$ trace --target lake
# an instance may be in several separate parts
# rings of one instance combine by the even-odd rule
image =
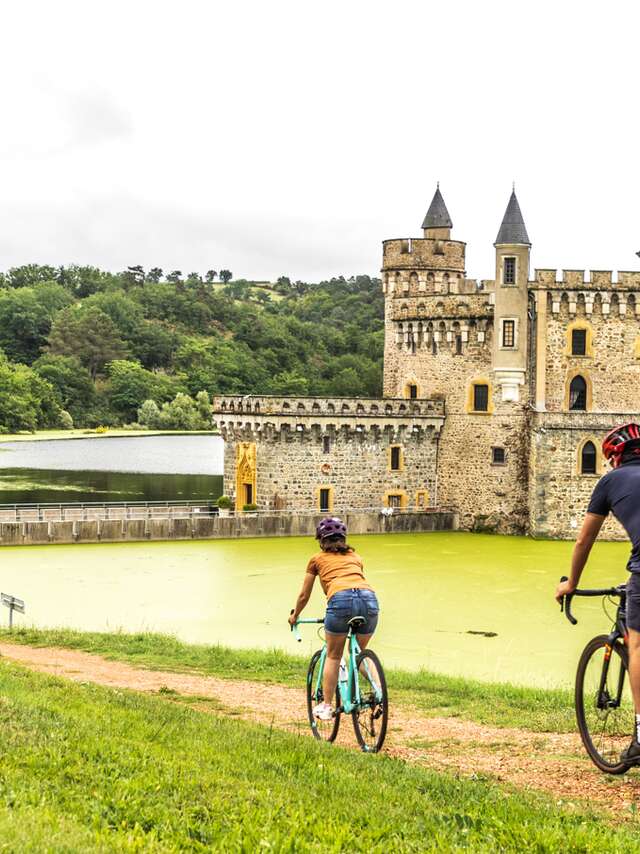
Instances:
[[[576,628],[569,625],[552,598],[555,584],[568,567],[572,543],[452,532],[427,534],[360,536],[352,540],[364,559],[368,577],[379,595],[382,612],[375,647],[388,665],[414,669],[425,667],[440,672],[547,687],[572,684],[579,652],[588,638],[610,628],[600,600],[575,600]],[[304,643],[295,645],[285,623],[315,544],[311,538],[267,539],[2,548],[1,590],[26,599],[27,617],[16,616],[17,623],[95,630],[153,631],[173,633],[187,641],[282,649],[306,654],[319,645],[313,627],[303,629]],[[628,545],[604,542],[596,544],[586,576],[587,585],[598,586],[624,581]],[[322,615],[323,597],[317,588],[304,615]],[[493,632],[496,638],[468,632]]]
[[[183,500],[208,501],[218,498],[222,491],[223,442],[220,436],[188,434],[25,441],[0,443],[0,503],[26,503]]]

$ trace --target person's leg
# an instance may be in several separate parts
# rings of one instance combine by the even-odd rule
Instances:
[[[640,632],[629,627],[628,633],[629,671],[629,680],[635,708],[636,715],[640,715]]]
[[[324,666],[323,681],[323,686],[324,702],[333,706],[338,679],[338,673],[341,659],[343,654],[345,641],[347,636],[346,634],[330,634],[326,632],[327,655]]]

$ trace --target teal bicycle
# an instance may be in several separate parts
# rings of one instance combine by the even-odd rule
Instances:
[[[365,622],[364,617],[354,617],[349,622],[349,629],[347,637],[348,661],[341,661],[336,695],[332,704],[335,710],[332,719],[325,721],[314,718],[313,709],[318,704],[324,702],[322,683],[327,652],[326,643],[312,655],[307,674],[306,692],[308,716],[312,731],[316,739],[331,742],[337,738],[342,714],[350,714],[358,743],[364,752],[378,752],[384,743],[388,720],[388,697],[385,675],[380,661],[376,654],[368,648],[361,650],[357,640],[357,631]],[[291,627],[298,642],[302,640],[298,630],[300,624],[324,624],[324,619],[300,619]]]

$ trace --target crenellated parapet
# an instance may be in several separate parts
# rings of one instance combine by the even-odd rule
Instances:
[[[460,241],[431,239],[425,238],[407,238],[403,239],[392,239],[383,241],[383,257],[382,270],[411,270],[428,269],[464,273],[466,244]]]
[[[561,285],[567,288],[607,290],[618,290],[626,288],[640,290],[640,271],[620,271],[616,273],[610,270],[591,270],[587,276],[585,269],[565,269],[560,271],[550,268],[548,269],[536,269],[534,279],[529,286],[536,289],[542,286],[554,289]]]
[[[386,434],[397,437],[402,436],[416,440],[439,434],[445,417],[444,401],[437,399],[423,399],[307,398],[252,396],[220,396],[214,398],[212,409],[213,421],[224,438],[246,441],[250,438],[301,440],[340,433],[344,437],[376,441]]]

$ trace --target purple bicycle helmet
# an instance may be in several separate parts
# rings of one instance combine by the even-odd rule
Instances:
[[[346,538],[347,534],[347,528],[344,522],[340,519],[336,517],[328,517],[320,521],[316,529],[316,539],[321,541],[329,537],[337,535]]]

